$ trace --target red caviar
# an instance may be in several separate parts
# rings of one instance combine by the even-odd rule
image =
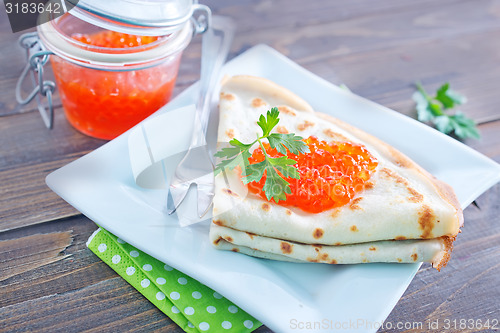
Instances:
[[[356,193],[362,191],[378,164],[377,160],[373,157],[363,145],[350,142],[334,142],[328,143],[311,136],[303,141],[308,145],[310,152],[305,154],[296,155],[288,152],[287,156],[295,161],[301,179],[285,178],[290,184],[291,192],[285,201],[279,201],[279,205],[297,207],[307,212],[317,213],[349,203]],[[258,182],[252,182],[248,184],[249,190],[267,201],[265,194],[262,190],[265,182],[266,175]],[[260,162],[264,160],[264,155],[261,148],[256,148],[249,160],[251,164]],[[264,143],[265,152],[271,157],[284,156],[275,149],[270,148],[269,144]]]
[[[78,130],[88,135],[103,139],[112,139],[121,134],[159,109],[169,101],[175,84],[181,55],[180,51],[153,66],[149,65],[133,70],[129,70],[125,67],[118,71],[109,71],[79,66],[58,57],[51,57],[54,73],[67,119]],[[76,34],[72,36],[75,40],[91,45],[108,48],[116,48],[118,52],[126,52],[119,49],[141,46],[154,42],[161,37],[136,36],[112,31],[101,31],[90,35]],[[94,52],[104,52],[98,50]]]
[[[156,41],[161,37],[153,36],[139,36],[123,33],[112,31],[102,31],[92,34],[76,34],[72,35],[72,38],[81,42],[87,44],[100,47],[115,48],[122,48],[135,47],[145,45]]]

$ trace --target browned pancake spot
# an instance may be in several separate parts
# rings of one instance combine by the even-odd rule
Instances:
[[[401,263],[402,261],[402,259],[401,258],[397,258],[397,261]]]
[[[305,119],[304,123],[298,124],[297,127],[298,130],[302,131],[309,127],[314,126],[314,123],[310,122],[306,120]]]
[[[337,216],[341,211],[341,209],[337,208],[335,208],[330,215],[331,217],[335,219]]]
[[[417,261],[418,257],[417,253],[412,254],[411,256],[413,260],[413,261]]]
[[[319,261],[315,258],[310,258],[309,256],[306,260],[309,262],[312,262],[316,263]]]
[[[369,261],[366,259],[362,259],[363,264],[364,263],[368,263]]]
[[[357,225],[352,225],[350,228],[351,231],[355,232],[359,231],[357,227],[355,226]]]
[[[277,126],[277,129],[276,129],[278,133],[283,134],[287,134],[290,132],[283,126]]]
[[[288,215],[291,216],[292,214],[292,212],[288,209],[287,208],[285,212],[287,216]]]
[[[227,131],[225,132],[228,137],[232,139],[233,137],[234,139],[234,130],[232,129],[227,129],[229,130],[225,130]]]
[[[245,233],[252,239],[254,239],[252,238],[256,235],[255,234],[248,232]]]
[[[376,247],[374,246],[373,246],[368,249],[371,251],[376,251]]]
[[[263,203],[262,206],[261,206],[264,211],[266,211],[266,212],[270,210],[270,205],[267,203]]]
[[[332,264],[337,264],[337,260],[333,259],[329,262]]]
[[[258,98],[254,98],[251,103],[253,107],[258,107],[266,105],[266,104],[262,99]]]
[[[381,172],[386,175],[387,178],[393,178],[396,182],[397,183],[407,185],[407,183],[405,179],[398,175],[398,174],[387,168],[383,168],[382,167]]]
[[[411,202],[418,203],[423,201],[423,195],[411,187],[409,185],[408,181],[396,173],[389,169],[385,168],[381,169],[381,171],[389,178],[393,178],[396,182],[397,183],[402,185],[406,188],[410,195],[407,199]]]
[[[320,228],[316,228],[313,233],[313,237],[316,239],[318,239],[322,237],[324,233],[324,230]]]
[[[229,93],[227,93],[221,92],[220,95],[220,99],[229,100],[233,100],[235,99],[234,95],[233,95]]]
[[[314,247],[315,251],[319,253],[320,252],[320,248],[316,247]]]
[[[334,130],[328,129],[326,129],[322,132],[326,135],[332,139],[336,140],[337,141],[350,141],[348,138],[341,134],[333,131]]]
[[[293,245],[287,242],[281,242],[280,248],[281,246],[281,250],[284,254],[288,254],[292,253],[293,247]]]
[[[336,246],[340,246],[343,244],[341,242],[337,242],[333,245]]]
[[[233,242],[233,241],[232,237],[228,236],[223,237],[225,240],[231,243]]]
[[[223,238],[219,236],[216,240],[214,240],[213,244],[215,245],[219,245],[218,244],[222,239],[223,241]]]
[[[395,240],[404,240],[408,239],[404,236],[399,236],[395,237]]]
[[[321,253],[320,259],[323,261],[327,261],[328,257],[328,254],[327,253],[323,253],[322,255]]]
[[[223,188],[222,191],[227,194],[237,197],[238,197],[238,194],[227,188]]]
[[[353,199],[350,204],[350,209],[355,210],[359,210],[363,209],[357,204],[363,199],[362,197],[358,197],[358,198]]]
[[[419,225],[423,232],[422,233],[420,237],[425,239],[429,238],[433,238],[432,233],[432,232],[434,225],[434,217],[432,209],[428,206],[423,204],[422,209],[419,213]]]
[[[423,200],[423,195],[419,193],[419,192],[408,186],[407,188],[411,195],[408,199],[409,199],[409,201],[416,203],[422,202]]]
[[[232,251],[235,252],[239,252],[239,249],[237,248],[232,248],[231,252]]]
[[[289,107],[285,106],[278,106],[278,109],[280,113],[282,113],[294,116],[296,115],[295,112],[292,111]]]
[[[220,220],[213,220],[213,223],[219,226],[223,226],[224,225],[222,221]]]

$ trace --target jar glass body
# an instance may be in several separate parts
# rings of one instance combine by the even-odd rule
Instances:
[[[51,56],[52,67],[66,117],[70,124],[82,133],[101,139],[112,139],[129,129],[159,109],[170,100],[177,76],[182,53],[192,36],[191,31],[159,37],[156,41],[147,44],[122,48],[88,45],[81,42],[72,37],[76,34],[92,35],[107,31],[67,14],[48,23],[49,27],[38,32],[45,46],[55,54]]]

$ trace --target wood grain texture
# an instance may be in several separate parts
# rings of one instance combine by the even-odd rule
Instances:
[[[500,0],[380,0],[375,3],[368,0],[334,1],[270,0],[206,0],[214,13],[233,17],[237,23],[237,32],[228,58],[234,57],[256,44],[264,43],[276,49],[313,73],[335,84],[344,83],[355,93],[414,118],[416,114],[411,96],[415,90],[413,85],[418,79],[430,92],[448,80],[453,88],[468,97],[468,102],[460,109],[480,124],[482,140],[466,140],[465,144],[500,163],[500,93]],[[57,92],[55,96],[56,114],[54,130],[46,130],[33,103],[21,107],[15,102],[14,85],[25,63],[23,51],[17,46],[17,39],[22,33],[12,34],[4,9],[0,4],[0,208],[0,332],[90,331],[95,332],[138,331],[181,332],[179,328],[86,248],[85,242],[96,228],[95,224],[55,195],[44,183],[47,174],[101,146],[105,141],[90,138],[74,130],[66,121]],[[393,327],[383,327],[378,332],[442,332],[446,321],[500,319],[500,279],[500,185],[496,184],[476,200],[477,207],[472,205],[465,209],[465,227],[457,239],[451,262],[439,273],[425,264],[385,322]],[[174,96],[199,79],[201,43],[198,35],[184,52]],[[446,332],[477,332],[479,328],[450,327]],[[396,327],[397,323],[417,325],[413,327]],[[429,331],[430,325],[437,322],[440,328]],[[48,64],[46,74],[49,79],[53,77]],[[265,326],[256,332],[271,332]]]
[[[0,242],[0,255],[2,259],[0,261],[0,282],[9,278],[65,258],[67,256],[61,254],[72,242],[71,232],[58,233],[37,234],[26,237],[8,240]]]

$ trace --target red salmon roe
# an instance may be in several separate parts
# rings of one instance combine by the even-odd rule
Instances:
[[[161,37],[151,36],[137,36],[119,32],[111,31],[105,30],[107,31],[101,31],[97,33],[91,34],[73,34],[72,38],[83,43],[91,45],[100,47],[115,48],[122,48],[135,47],[144,45],[149,44],[159,39]]]
[[[91,136],[107,140],[112,139],[121,134],[159,109],[169,101],[175,84],[180,58],[180,53],[170,57],[164,61],[153,66],[147,66],[133,70],[129,70],[124,66],[123,71],[108,71],[80,66],[58,57],[51,57],[54,73],[67,119],[76,128],[82,132]],[[102,47],[119,49],[119,52],[128,53],[122,48],[136,47],[152,43],[162,37],[137,36],[111,31],[104,30],[91,34],[75,34],[71,37],[86,44]]]
[[[328,143],[311,136],[303,141],[308,145],[310,152],[305,154],[296,155],[288,152],[287,156],[295,161],[301,179],[285,178],[290,184],[291,192],[285,201],[279,201],[279,205],[296,207],[308,212],[317,213],[349,203],[356,193],[363,189],[378,164],[377,160],[373,157],[363,145],[350,142],[334,142]],[[266,177],[266,173],[259,182],[252,182],[248,184],[249,190],[267,201],[265,194],[262,190]],[[251,164],[260,162],[264,160],[264,155],[261,148],[256,148],[249,160]],[[265,152],[271,157],[279,157],[284,155],[269,147],[268,143],[264,143]]]

